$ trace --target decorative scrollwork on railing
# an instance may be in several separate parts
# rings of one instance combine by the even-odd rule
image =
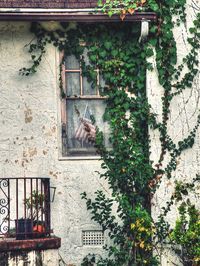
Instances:
[[[8,194],[9,180],[7,179],[1,179],[0,182],[0,234],[6,234],[4,233],[8,232],[8,222],[9,216],[8,218],[9,212],[9,199]]]
[[[7,206],[8,204],[8,198],[1,198],[0,201],[0,208],[3,207]],[[1,213],[1,212],[0,211],[0,213]]]
[[[0,200],[0,214],[5,214],[6,212],[7,209],[8,211],[8,199],[3,198],[1,199]]]
[[[0,182],[0,190],[7,196],[9,195],[6,195],[4,189],[2,188],[7,188],[9,184],[9,179],[1,179]]]
[[[8,231],[9,230],[8,223],[8,217],[6,217],[2,222],[0,225],[0,234],[4,234],[5,235]]]

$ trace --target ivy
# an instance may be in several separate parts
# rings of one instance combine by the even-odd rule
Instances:
[[[152,11],[157,12],[159,9],[157,2],[154,0],[147,0],[149,1],[143,0],[139,0],[141,1],[135,0],[109,0],[105,1],[99,0],[98,3],[99,8],[101,12],[108,14],[108,16],[119,15],[122,20],[124,20],[127,14],[133,15],[136,11]]]
[[[157,231],[158,243],[161,244],[170,244],[179,258],[182,265],[187,266],[193,265],[195,266],[199,265],[200,258],[199,241],[200,241],[199,236],[200,225],[199,220],[199,212],[196,206],[192,204],[190,199],[191,193],[199,200],[199,195],[197,192],[199,184],[200,179],[198,175],[192,181],[191,183],[186,183],[178,181],[175,182],[175,188],[174,192],[171,197],[171,199],[167,202],[166,207],[162,207],[163,214],[161,213],[155,226],[160,230]],[[166,223],[166,218],[167,214],[171,211],[171,207],[176,203],[179,203],[178,211],[179,217],[176,221],[176,226],[171,230],[170,225],[167,221]]]
[[[82,265],[115,266],[122,266],[159,265],[159,259],[155,252],[161,244],[170,243],[174,249],[180,255],[175,245],[180,245],[183,265],[193,265],[183,263],[191,263],[198,266],[199,253],[188,247],[195,243],[199,244],[199,238],[195,236],[199,231],[197,210],[188,197],[192,194],[196,194],[197,187],[193,184],[198,181],[198,177],[191,183],[185,183],[175,182],[175,190],[170,199],[162,208],[162,212],[154,222],[151,212],[151,200],[158,189],[164,177],[171,179],[177,167],[178,159],[186,149],[191,149],[194,144],[200,122],[200,114],[197,118],[197,122],[185,138],[175,143],[169,134],[168,127],[172,100],[184,91],[190,89],[198,72],[199,64],[198,55],[200,32],[200,15],[198,14],[188,37],[189,51],[182,61],[180,65],[177,65],[177,47],[173,33],[174,27],[186,22],[186,16],[185,12],[186,0],[175,0],[163,1],[149,0],[133,1],[108,0],[105,2],[99,1],[99,9],[110,16],[119,15],[124,22],[120,23],[98,24],[78,24],[72,27],[71,23],[61,23],[56,30],[46,30],[40,23],[32,23],[31,31],[36,37],[29,46],[29,51],[33,63],[31,67],[21,69],[20,73],[27,76],[36,72],[46,51],[46,44],[51,43],[66,55],[75,55],[81,62],[83,74],[95,87],[96,75],[94,69],[98,68],[105,82],[105,86],[99,88],[101,95],[105,96],[106,108],[103,119],[108,122],[110,127],[109,141],[113,148],[109,150],[103,145],[104,135],[97,127],[97,134],[95,146],[101,158],[101,166],[103,170],[99,177],[108,181],[111,194],[110,199],[101,191],[96,191],[94,200],[90,199],[86,193],[82,192],[82,197],[86,202],[87,209],[91,212],[92,218],[102,226],[103,231],[107,230],[110,240],[110,245],[103,246],[108,256],[102,257],[91,254],[84,258]],[[146,90],[146,70],[152,70],[153,66],[148,62],[148,58],[154,55],[155,50],[155,55],[159,82],[163,89],[162,106],[162,121],[157,122],[157,114],[153,113],[147,99]],[[127,16],[137,11],[157,11],[158,21],[151,25],[149,38],[146,42],[138,43],[138,36],[139,24],[134,25],[125,22]],[[151,145],[148,132],[149,127],[159,132],[161,147],[160,157],[157,163],[150,161]],[[173,230],[166,218],[172,208],[178,204],[180,217]],[[59,81],[61,92],[61,97],[65,98],[61,74]],[[83,54],[86,50],[89,60],[89,64],[85,59]],[[185,236],[180,238],[181,228],[184,228]],[[59,67],[61,72],[64,58]],[[112,206],[118,206],[115,213]],[[168,165],[163,164],[168,157]]]

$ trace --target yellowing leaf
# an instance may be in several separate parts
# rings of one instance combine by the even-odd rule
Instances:
[[[142,242],[141,241],[139,245],[140,247],[140,248],[144,249],[144,241],[143,241]]]
[[[140,224],[140,220],[137,220],[136,223],[137,228]]]
[[[131,226],[132,231],[135,227],[135,224],[133,222],[131,225]]]
[[[125,19],[126,15],[126,10],[124,9],[122,10],[121,11],[120,17],[122,21]]]
[[[129,8],[128,11],[131,15],[136,11],[132,8]]]

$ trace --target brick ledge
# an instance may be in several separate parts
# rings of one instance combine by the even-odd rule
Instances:
[[[7,239],[9,238],[0,240],[0,252],[4,251],[8,251],[27,250],[40,250],[55,249],[59,249],[61,245],[61,238],[55,237],[49,237],[51,238],[47,238],[29,239],[25,240]]]

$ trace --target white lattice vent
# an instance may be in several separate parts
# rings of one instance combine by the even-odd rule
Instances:
[[[104,235],[102,231],[98,230],[84,230],[86,231],[82,231],[82,241],[83,245],[92,246],[100,245],[104,245]]]

